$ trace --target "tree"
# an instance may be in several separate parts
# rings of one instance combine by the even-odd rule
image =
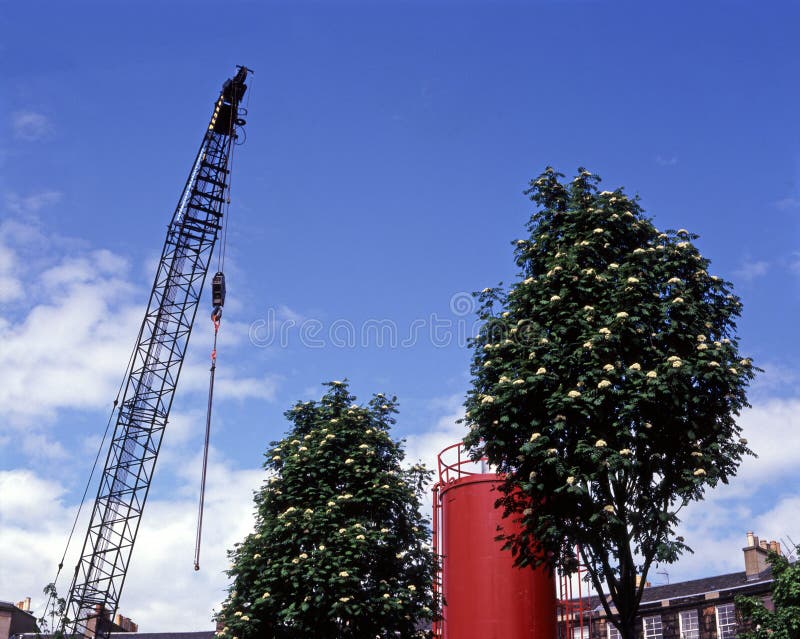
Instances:
[[[774,610],[768,610],[761,599],[756,597],[737,597],[735,602],[738,613],[750,629],[739,634],[740,639],[800,639],[800,566],[798,562],[790,563],[787,558],[771,551],[767,560],[772,569],[773,582],[772,599]],[[800,545],[795,549],[800,552]]]
[[[41,617],[37,619],[37,625],[40,631],[36,633],[37,637],[47,636],[53,639],[64,639],[64,634],[63,627],[69,623],[69,619],[65,617],[67,604],[65,598],[59,596],[55,583],[51,582],[46,585],[43,590],[43,594],[47,596],[44,612]]]
[[[225,627],[218,635],[230,638],[332,638],[424,637],[415,627],[433,618],[436,608],[432,591],[435,563],[428,541],[428,525],[419,510],[421,492],[430,475],[421,465],[401,469],[404,454],[400,443],[393,441],[388,434],[397,400],[377,393],[366,406],[357,405],[345,382],[333,381],[320,401],[299,402],[284,415],[294,424],[285,439],[272,443],[264,466],[271,475],[256,495],[256,529],[231,551],[232,567],[227,574],[234,579],[218,619]]]
[[[488,288],[479,294],[482,327],[473,343],[472,386],[466,400],[467,443],[475,458],[486,456],[506,477],[504,496],[499,503],[506,515],[522,520],[523,532],[504,535],[518,566],[546,561],[570,572],[576,565],[576,544],[597,592],[606,583],[611,600],[601,597],[605,611],[626,639],[632,639],[637,610],[647,574],[653,562],[673,562],[687,547],[675,533],[680,507],[703,496],[704,489],[734,476],[743,455],[751,454],[734,418],[747,404],[745,390],[754,373],[750,360],[739,355],[734,321],[740,312],[740,302],[727,282],[707,272],[709,263],[691,242],[698,237],[684,230],[660,232],[623,190],[597,192],[598,177],[581,168],[572,183],[560,183],[561,174],[549,167],[525,192],[538,207],[528,223],[529,238],[516,241],[515,260],[522,271],[510,289]]]

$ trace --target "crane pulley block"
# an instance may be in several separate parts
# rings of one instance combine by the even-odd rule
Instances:
[[[223,272],[218,272],[213,276],[212,283],[212,306],[217,307],[223,307],[225,302],[226,289],[225,276]]]

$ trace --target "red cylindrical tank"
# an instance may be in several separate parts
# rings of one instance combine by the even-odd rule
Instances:
[[[494,507],[503,480],[494,473],[467,473],[459,468],[454,474],[452,465],[443,473],[440,457],[440,480],[434,493],[435,505],[438,552],[442,555],[441,591],[445,601],[440,635],[445,639],[556,639],[556,597],[554,576],[544,568],[514,568],[512,552],[501,549],[504,543],[496,540],[498,524],[507,533],[519,529],[519,524],[502,517],[502,510]]]

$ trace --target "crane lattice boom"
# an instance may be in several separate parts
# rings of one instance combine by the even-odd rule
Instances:
[[[229,195],[230,164],[237,128],[244,124],[240,102],[246,90],[245,80],[249,69],[240,66],[238,73],[224,84],[168,230],[147,308],[117,410],[116,423],[80,557],[68,595],[66,614],[62,627],[66,634],[101,637],[108,635],[102,626],[117,610],[132,552],[203,287]]]

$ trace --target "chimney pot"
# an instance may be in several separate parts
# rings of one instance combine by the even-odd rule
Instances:
[[[746,532],[747,538],[747,545],[748,547],[752,547],[756,545],[754,533],[751,531]]]
[[[759,543],[760,547],[765,550],[768,550],[768,542],[765,540],[760,540]]]
[[[769,550],[772,552],[777,553],[778,551],[778,545],[776,541],[772,540],[769,543]]]

